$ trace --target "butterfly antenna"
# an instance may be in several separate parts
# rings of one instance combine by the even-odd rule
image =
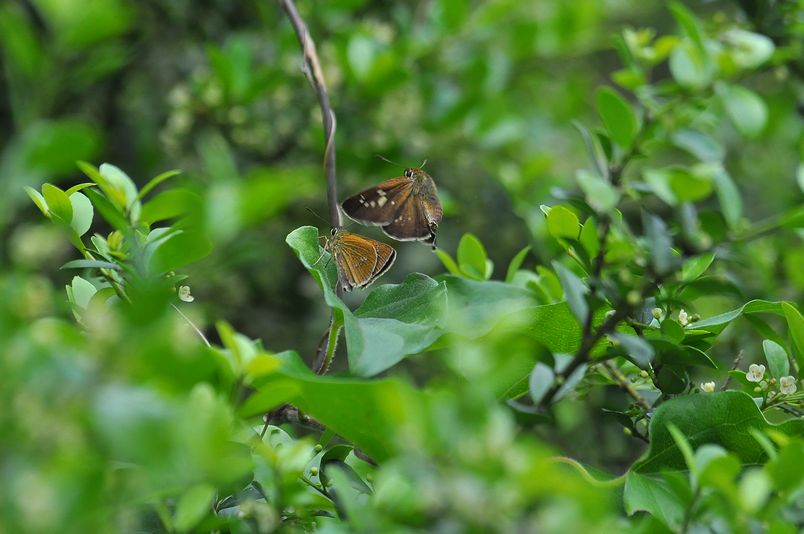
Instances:
[[[425,158],[420,166],[420,168],[424,168],[428,160],[426,159]]]
[[[400,167],[404,167],[404,166],[398,163],[387,158],[380,154],[376,154],[377,157],[382,160],[390,164]]]

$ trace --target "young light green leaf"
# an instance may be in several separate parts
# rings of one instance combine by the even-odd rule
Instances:
[[[73,209],[69,198],[64,191],[46,182],[42,187],[42,193],[47,205],[49,213],[57,218],[62,222],[69,225],[72,220],[73,214]]]
[[[607,213],[615,208],[619,200],[619,193],[611,184],[602,178],[591,173],[583,169],[579,169],[576,174],[576,178],[585,195],[586,202],[598,213]]]
[[[724,85],[718,86],[718,92],[721,101],[730,119],[739,132],[748,137],[755,137],[763,131],[766,125],[768,112],[765,103],[760,96],[747,88],[737,85]]]
[[[457,255],[458,264],[463,274],[468,277],[477,280],[482,280],[487,279],[486,275],[487,267],[487,254],[482,244],[477,237],[470,233],[465,233],[461,239],[458,246]]]
[[[694,90],[699,90],[708,86],[713,80],[715,73],[715,67],[705,50],[701,52],[689,39],[685,39],[675,46],[670,56],[669,63],[670,72],[677,83],[683,87]]]
[[[606,87],[598,88],[596,96],[597,111],[610,136],[621,148],[628,150],[635,140],[639,127],[636,115],[629,103],[625,100],[613,89]]]
[[[97,288],[93,284],[79,276],[74,276],[68,292],[72,297],[72,303],[82,309],[86,309],[93,295],[97,292]]]
[[[94,213],[92,205],[88,198],[83,194],[79,192],[75,192],[69,197],[72,207],[73,217],[70,225],[79,237],[84,235],[90,229],[92,222]]]
[[[25,190],[28,195],[34,203],[39,209],[46,217],[50,218],[50,214],[48,208],[47,203],[42,194],[37,191],[29,186],[25,186]]]
[[[695,156],[702,161],[713,161],[718,162],[722,161],[725,156],[725,149],[717,140],[710,136],[699,131],[688,129],[682,129],[673,133],[671,137],[673,144]]]
[[[547,214],[547,225],[548,231],[553,237],[557,238],[578,239],[580,228],[580,223],[578,217],[569,209],[560,205],[552,207]]]
[[[519,269],[524,261],[524,260],[531,248],[530,246],[526,246],[518,252],[510,262],[508,267],[505,281],[508,283],[511,283],[516,273]]]
[[[174,526],[177,531],[182,532],[189,531],[208,514],[212,512],[212,500],[215,494],[215,488],[208,484],[199,484],[189,488],[178,500],[174,518]]]
[[[777,379],[790,374],[790,369],[788,356],[784,348],[772,340],[766,339],[763,342],[763,350],[769,365],[769,369],[772,376]]]
[[[176,169],[166,171],[158,175],[152,179],[142,188],[137,196],[138,201],[139,200],[146,196],[150,191],[163,182],[175,176],[179,175],[183,171]]]
[[[456,276],[463,276],[463,274],[454,260],[447,252],[440,248],[435,251],[437,256],[448,271],[450,273]]]

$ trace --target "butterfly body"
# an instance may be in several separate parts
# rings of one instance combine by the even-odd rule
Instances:
[[[361,288],[366,287],[390,268],[396,259],[396,251],[387,244],[364,237],[358,234],[339,229],[333,229],[332,237],[328,240],[325,248],[331,252],[337,266],[339,279],[344,290],[349,291],[356,287]]]
[[[400,241],[421,240],[435,246],[437,228],[443,216],[443,212],[435,183],[428,173],[419,168],[407,168],[402,177],[394,178],[354,195],[343,202],[342,207],[349,217],[360,223],[381,226],[385,234]]]

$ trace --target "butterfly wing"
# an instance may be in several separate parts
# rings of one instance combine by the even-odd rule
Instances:
[[[412,199],[402,206],[391,223],[381,228],[388,236],[401,241],[406,241],[423,240],[429,243],[434,243],[435,239],[435,227],[432,227],[422,204]]]
[[[390,246],[384,243],[377,241],[373,241],[377,255],[377,262],[372,276],[372,280],[378,278],[388,270],[393,264],[396,258],[396,251]]]
[[[342,204],[344,212],[352,219],[363,224],[384,225],[391,223],[396,217],[396,213],[408,201],[413,189],[412,181],[406,177],[399,177],[388,180],[346,199]]]
[[[333,248],[336,252],[336,260],[339,270],[339,277],[345,291],[350,291],[355,287],[362,288],[367,286],[391,267],[396,257],[396,251],[390,246],[354,233],[341,231],[337,238],[337,245]]]

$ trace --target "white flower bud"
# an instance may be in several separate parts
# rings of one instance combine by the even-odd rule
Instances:
[[[178,295],[179,299],[185,302],[193,302],[195,298],[191,295],[191,291],[190,287],[185,285],[186,286],[180,286],[178,290]]]
[[[715,389],[715,383],[712,381],[709,382],[702,383],[701,382],[700,387],[703,392],[710,393],[714,391]]]

